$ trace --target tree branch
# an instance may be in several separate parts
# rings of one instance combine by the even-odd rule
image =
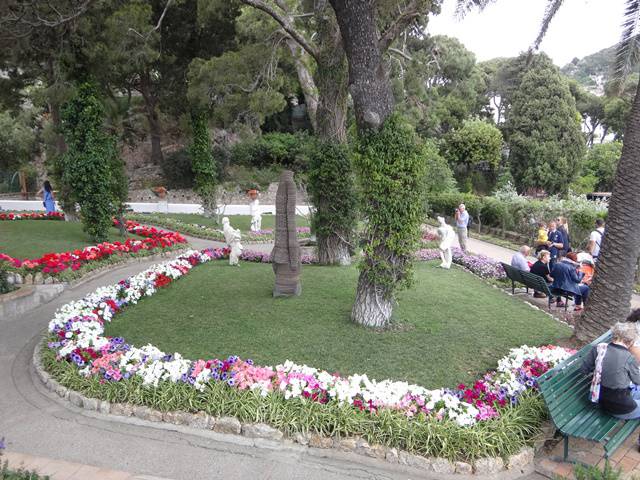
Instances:
[[[310,55],[317,61],[318,59],[318,54],[316,50],[306,39],[301,33],[294,28],[289,18],[283,16],[270,6],[261,0],[241,0],[242,3],[253,7],[266,13],[274,19],[294,41],[295,41]]]
[[[379,43],[380,52],[385,52],[396,38],[406,29],[409,24],[420,16],[419,5],[418,0],[411,0],[404,10],[400,12],[398,16],[395,20],[382,34]]]

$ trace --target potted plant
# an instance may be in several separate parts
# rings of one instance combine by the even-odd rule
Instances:
[[[253,200],[257,198],[259,191],[256,189],[249,189],[247,192],[247,194],[251,200]]]

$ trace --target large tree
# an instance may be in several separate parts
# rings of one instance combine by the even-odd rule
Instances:
[[[386,327],[392,315],[395,289],[410,280],[411,251],[419,229],[420,220],[421,186],[419,175],[424,172],[424,157],[420,155],[415,134],[393,112],[394,100],[384,54],[398,35],[437,6],[428,1],[415,0],[407,2],[362,0],[358,1],[330,0],[337,18],[349,66],[349,86],[354,105],[355,117],[359,135],[356,164],[363,189],[363,211],[366,226],[363,258],[352,315],[352,321],[368,326]]]
[[[540,54],[530,59],[528,67],[514,95],[507,117],[505,128],[510,149],[509,159],[511,172],[516,182],[516,187],[522,191],[540,188],[551,194],[566,193],[569,183],[575,178],[580,160],[584,154],[584,138],[581,131],[578,113],[567,83],[561,76],[559,71],[545,54]]]

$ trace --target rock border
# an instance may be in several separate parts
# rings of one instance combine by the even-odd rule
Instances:
[[[132,417],[148,422],[184,426],[200,430],[207,430],[222,434],[240,436],[257,441],[272,441],[284,449],[293,442],[303,449],[332,449],[350,454],[362,456],[392,464],[416,468],[428,474],[461,479],[464,475],[476,478],[504,478],[515,479],[531,474],[534,470],[534,448],[525,447],[507,459],[486,457],[476,460],[473,464],[460,461],[451,461],[445,458],[424,457],[382,445],[371,445],[363,439],[358,437],[339,438],[335,437],[326,437],[315,433],[309,434],[296,433],[292,438],[286,438],[283,432],[264,423],[241,423],[236,417],[213,417],[204,412],[192,413],[181,411],[162,412],[145,406],[110,402],[87,397],[62,385],[45,370],[41,361],[43,342],[39,341],[36,345],[32,357],[32,361],[36,374],[48,390],[77,407],[111,416]]]

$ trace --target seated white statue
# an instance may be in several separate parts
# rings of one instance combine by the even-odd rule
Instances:
[[[439,246],[442,262],[440,265],[441,268],[449,269],[452,262],[452,255],[451,248],[456,235],[452,227],[448,225],[443,217],[436,217],[439,223],[439,227],[437,231],[440,238],[440,242]]]
[[[230,248],[229,264],[237,266],[239,263],[239,256],[241,255],[243,248],[242,244],[240,243],[241,237],[241,232],[239,229],[235,229],[231,227],[228,217],[224,217],[222,221],[223,228],[223,232],[225,237],[226,242]]]
[[[250,201],[250,206],[251,224],[250,228],[252,232],[257,232],[261,230],[261,212],[260,203],[257,198]]]

